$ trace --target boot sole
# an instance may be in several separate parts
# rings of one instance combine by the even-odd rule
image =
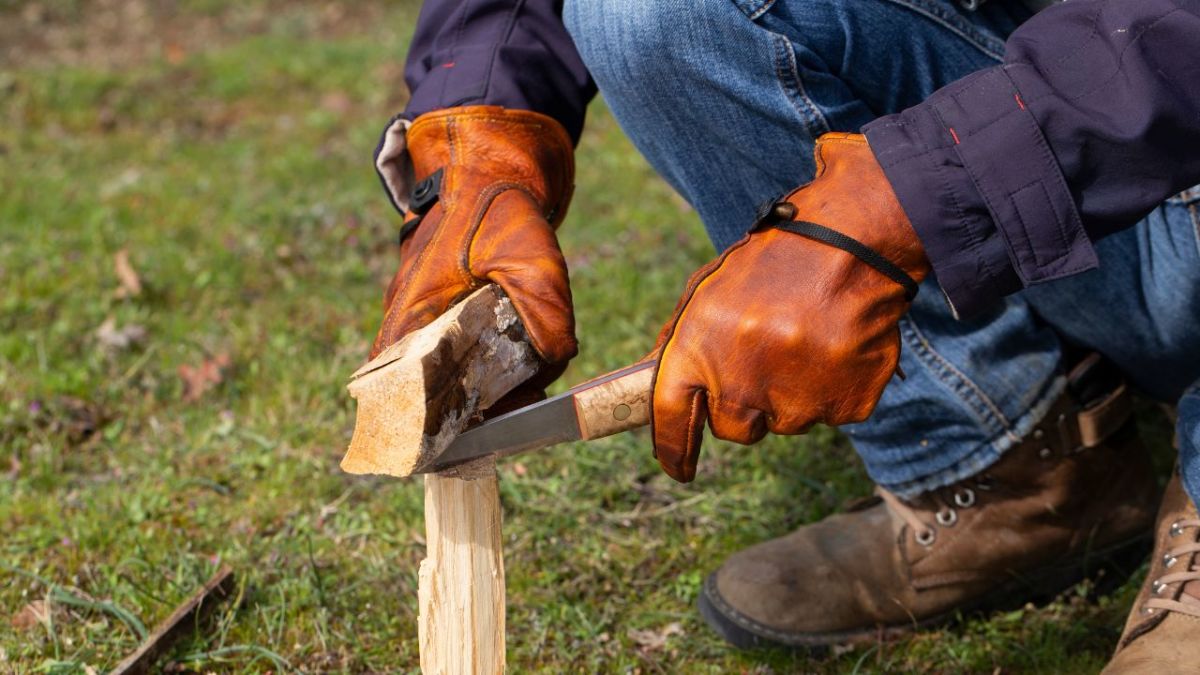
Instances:
[[[1066,590],[1085,579],[1094,578],[1099,580],[1094,595],[1104,595],[1122,585],[1144,561],[1152,549],[1153,535],[1147,534],[1089,554],[1075,560],[1047,567],[1032,574],[1013,578],[974,601],[932,617],[903,624],[876,626],[860,630],[820,633],[794,633],[781,631],[762,624],[738,612],[717,592],[715,572],[707,577],[698,599],[699,610],[706,623],[726,641],[740,649],[783,647],[807,651],[816,656],[822,656],[832,647],[894,640],[922,630],[951,624],[965,617],[1016,609],[1030,602],[1041,604],[1052,600]]]

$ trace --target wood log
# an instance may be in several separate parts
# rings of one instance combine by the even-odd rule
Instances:
[[[348,390],[358,403],[355,428],[350,445],[341,463],[342,470],[355,474],[382,474],[403,477],[425,470],[479,411],[487,409],[509,391],[535,373],[539,362],[510,301],[496,285],[487,285],[466,298],[429,325],[403,338],[354,373]]]
[[[348,387],[358,404],[354,434],[341,467],[351,473],[374,473],[403,477],[426,469],[475,416],[535,373],[539,361],[509,300],[497,286],[489,285],[469,296],[431,324],[407,336],[359,370]],[[488,457],[425,477],[426,556],[418,573],[418,632],[422,671],[428,675],[491,674],[505,671],[505,584],[502,550],[500,504],[494,458]]]

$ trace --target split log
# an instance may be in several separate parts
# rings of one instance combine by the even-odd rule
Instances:
[[[426,470],[473,417],[535,373],[539,361],[509,300],[497,286],[489,285],[468,297],[430,325],[407,336],[356,372],[348,390],[358,401],[355,431],[341,468],[351,473],[376,473],[402,477]],[[418,627],[422,670],[427,674],[503,673],[505,666],[505,586],[501,539],[501,514],[494,458],[486,458],[425,477],[426,557],[419,568],[419,610]]]
[[[535,373],[539,361],[511,303],[499,287],[489,284],[466,298],[429,325],[403,338],[354,373],[347,389],[358,402],[355,429],[341,468],[352,474],[382,474],[403,477],[427,470],[431,464],[479,411],[484,410]]]

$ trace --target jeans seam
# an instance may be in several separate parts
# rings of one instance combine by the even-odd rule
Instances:
[[[935,378],[948,385],[954,394],[980,417],[982,425],[990,426],[992,430],[1008,434],[1013,426],[996,404],[984,393],[982,389],[936,350],[911,318],[906,317],[901,321],[902,327],[901,332],[918,358],[923,362]]]
[[[772,37],[775,49],[776,69],[777,78],[785,97],[802,118],[809,133],[814,139],[830,130],[829,123],[819,108],[806,92],[796,59],[794,44],[784,35],[763,29]]]
[[[1200,212],[1197,207],[1197,203],[1193,202],[1188,205],[1188,209],[1192,220],[1193,226],[1194,243],[1196,247],[1198,256],[1200,256]]]
[[[760,4],[751,11],[747,11],[742,7],[742,3],[737,0],[731,0],[737,8],[751,20],[756,20],[762,16],[772,8],[777,0],[759,0]]]
[[[1003,62],[1003,55],[1004,43],[993,39],[982,33],[965,21],[961,20],[956,21],[954,16],[946,13],[944,9],[926,3],[913,0],[884,0],[923,16],[960,37],[973,47],[997,62]]]

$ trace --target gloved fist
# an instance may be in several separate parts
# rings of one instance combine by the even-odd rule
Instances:
[[[863,136],[855,134],[826,134],[816,142],[816,180],[766,207],[752,232],[690,278],[684,295],[659,338],[651,420],[655,453],[665,472],[683,483],[693,479],[706,420],[716,437],[745,444],[758,442],[767,432],[798,435],[816,423],[836,425],[862,421],[870,415],[896,369],[900,350],[898,323],[930,268],[920,243]]]
[[[400,267],[385,295],[385,316],[371,352],[372,357],[407,334],[432,322],[453,304],[490,281],[499,284],[511,300],[534,347],[546,364],[536,379],[542,384],[554,379],[577,352],[572,304],[565,261],[554,234],[563,219],[573,190],[573,149],[569,136],[558,122],[541,114],[489,106],[469,106],[431,112],[416,118],[404,138],[416,182],[405,208],[407,219],[401,231]]]

